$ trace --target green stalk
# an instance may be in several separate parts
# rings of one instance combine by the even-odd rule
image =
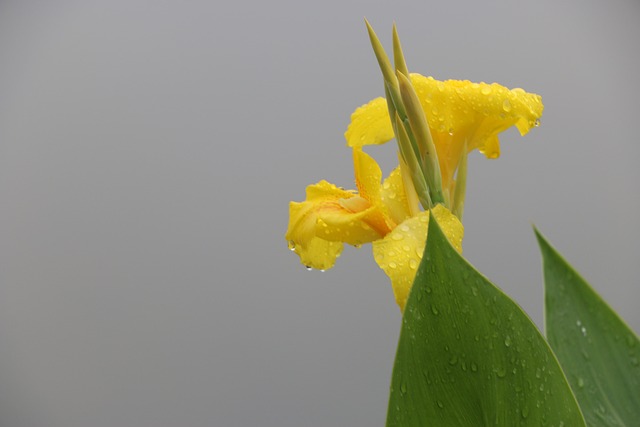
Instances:
[[[425,210],[430,209],[435,206],[430,196],[429,189],[418,160],[409,140],[409,137],[403,124],[398,114],[395,115],[395,120],[397,131],[397,139],[401,155],[407,165],[417,194],[421,204]]]
[[[435,204],[440,203],[445,203],[445,199],[442,188],[442,181],[438,159],[436,151],[427,122],[426,116],[415,91],[408,77],[398,71],[397,76],[399,84],[401,96],[406,109],[410,126],[419,150],[417,154],[421,154],[422,166],[422,171],[425,177],[430,193],[431,199]]]

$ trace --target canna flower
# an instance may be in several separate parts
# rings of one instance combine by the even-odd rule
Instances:
[[[394,169],[382,183],[382,172],[376,161],[359,147],[354,147],[353,152],[355,179],[357,192],[344,190],[326,181],[322,181],[307,187],[305,202],[291,202],[289,208],[290,219],[285,238],[289,241],[289,248],[299,255],[302,264],[315,269],[324,270],[331,268],[342,251],[344,243],[356,246],[371,242],[375,261],[391,279],[396,302],[403,309],[424,250],[429,220],[428,212],[418,210],[415,195],[411,195],[404,184],[400,167]],[[457,250],[462,251],[463,226],[458,218],[442,205],[438,205],[432,211],[446,235]]]
[[[517,89],[511,90],[501,85],[452,80],[441,81],[408,72],[395,27],[393,32],[395,69],[391,64],[373,30],[367,23],[371,42],[385,81],[385,98],[376,98],[355,110],[345,135],[347,142],[353,153],[356,190],[347,191],[325,181],[307,187],[306,200],[300,203],[290,202],[289,225],[285,236],[291,249],[300,256],[301,264],[324,271],[333,266],[345,243],[357,246],[371,242],[375,261],[390,278],[396,302],[403,310],[426,244],[429,216],[428,212],[420,210],[419,204],[432,213],[452,245],[461,253],[463,233],[462,219],[466,182],[466,162],[468,153],[477,149],[488,158],[497,158],[500,153],[498,134],[515,125],[523,136],[538,123],[543,109],[540,96]],[[375,160],[363,151],[364,146],[384,143],[395,137],[399,148],[399,165],[383,182],[381,170]]]

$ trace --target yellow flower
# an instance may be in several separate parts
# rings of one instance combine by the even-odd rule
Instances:
[[[432,213],[452,245],[461,253],[463,233],[462,219],[467,174],[466,159],[469,152],[477,148],[488,158],[497,158],[500,152],[498,134],[515,124],[522,136],[539,123],[543,108],[540,96],[517,89],[510,90],[500,85],[451,80],[442,82],[417,74],[409,75],[395,27],[393,32],[395,68],[391,63],[375,33],[367,21],[370,40],[384,78],[386,98],[377,98],[358,108],[351,116],[351,122],[345,134],[348,146],[352,147],[357,191],[347,191],[325,181],[307,187],[306,199],[303,203],[290,202],[290,219],[286,236],[290,248],[298,254],[303,264],[323,271],[333,266],[345,243],[357,246],[371,241],[375,261],[390,278],[396,301],[403,310],[426,244],[429,212],[419,211],[418,202]],[[377,162],[363,151],[363,146],[388,142],[395,136],[398,142],[400,165],[381,184],[382,174]]]
[[[364,243],[373,242],[374,259],[390,278],[397,303],[403,309],[424,249],[429,218],[428,212],[419,212],[412,201],[416,199],[405,188],[400,168],[396,168],[381,184],[382,174],[377,162],[359,147],[353,148],[355,179],[358,192],[344,190],[323,180],[307,187],[305,202],[291,202],[289,210],[290,217],[288,229],[285,236],[289,243],[289,247],[299,255],[302,264],[325,271],[333,266],[345,243],[358,246]],[[461,252],[463,228],[459,220],[444,207],[439,205],[433,209],[434,215],[454,246]]]
[[[488,158],[498,158],[500,153],[498,134],[515,125],[523,136],[533,127],[538,125],[543,108],[541,97],[518,88],[510,90],[496,83],[490,84],[454,80],[440,81],[414,73],[409,76],[426,116],[438,157],[442,178],[443,188],[453,194],[455,172],[461,157],[463,148],[466,143],[467,153],[477,148]],[[351,118],[351,122],[345,134],[348,145],[352,147],[361,147],[365,145],[384,143],[395,137],[387,107],[387,101],[383,98],[377,98],[355,110]]]

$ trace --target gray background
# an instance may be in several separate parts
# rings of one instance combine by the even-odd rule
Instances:
[[[342,136],[353,108],[381,94],[381,80],[362,21],[366,15],[389,47],[391,23],[397,21],[411,70],[442,79],[457,78],[500,83],[542,94],[546,106],[541,126],[522,139],[513,129],[502,135],[503,156],[495,162],[471,155],[464,243],[465,256],[520,303],[540,326],[542,322],[541,262],[530,226],[533,221],[636,330],[640,330],[638,267],[640,249],[639,194],[640,5],[636,0],[446,1],[210,1],[1,1],[0,13],[0,426],[12,427],[215,426],[369,426],[384,425],[389,381],[401,317],[385,275],[376,267],[369,248],[347,249],[331,272],[307,272],[286,248],[287,201],[303,199],[305,185],[324,179],[353,189],[351,156]],[[391,144],[371,150],[388,173],[396,156]]]

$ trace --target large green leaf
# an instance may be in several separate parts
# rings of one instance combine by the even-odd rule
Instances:
[[[556,359],[544,339],[531,321],[517,305],[466,262],[447,241],[436,221],[431,215],[426,249],[405,309],[392,380],[387,421],[388,427],[463,426],[556,426],[577,427],[585,425],[578,405]]]
[[[536,229],[536,233],[543,256],[545,284],[546,335],[566,374],[587,420],[589,426],[640,426],[640,343],[638,338],[618,316],[543,237]]]

